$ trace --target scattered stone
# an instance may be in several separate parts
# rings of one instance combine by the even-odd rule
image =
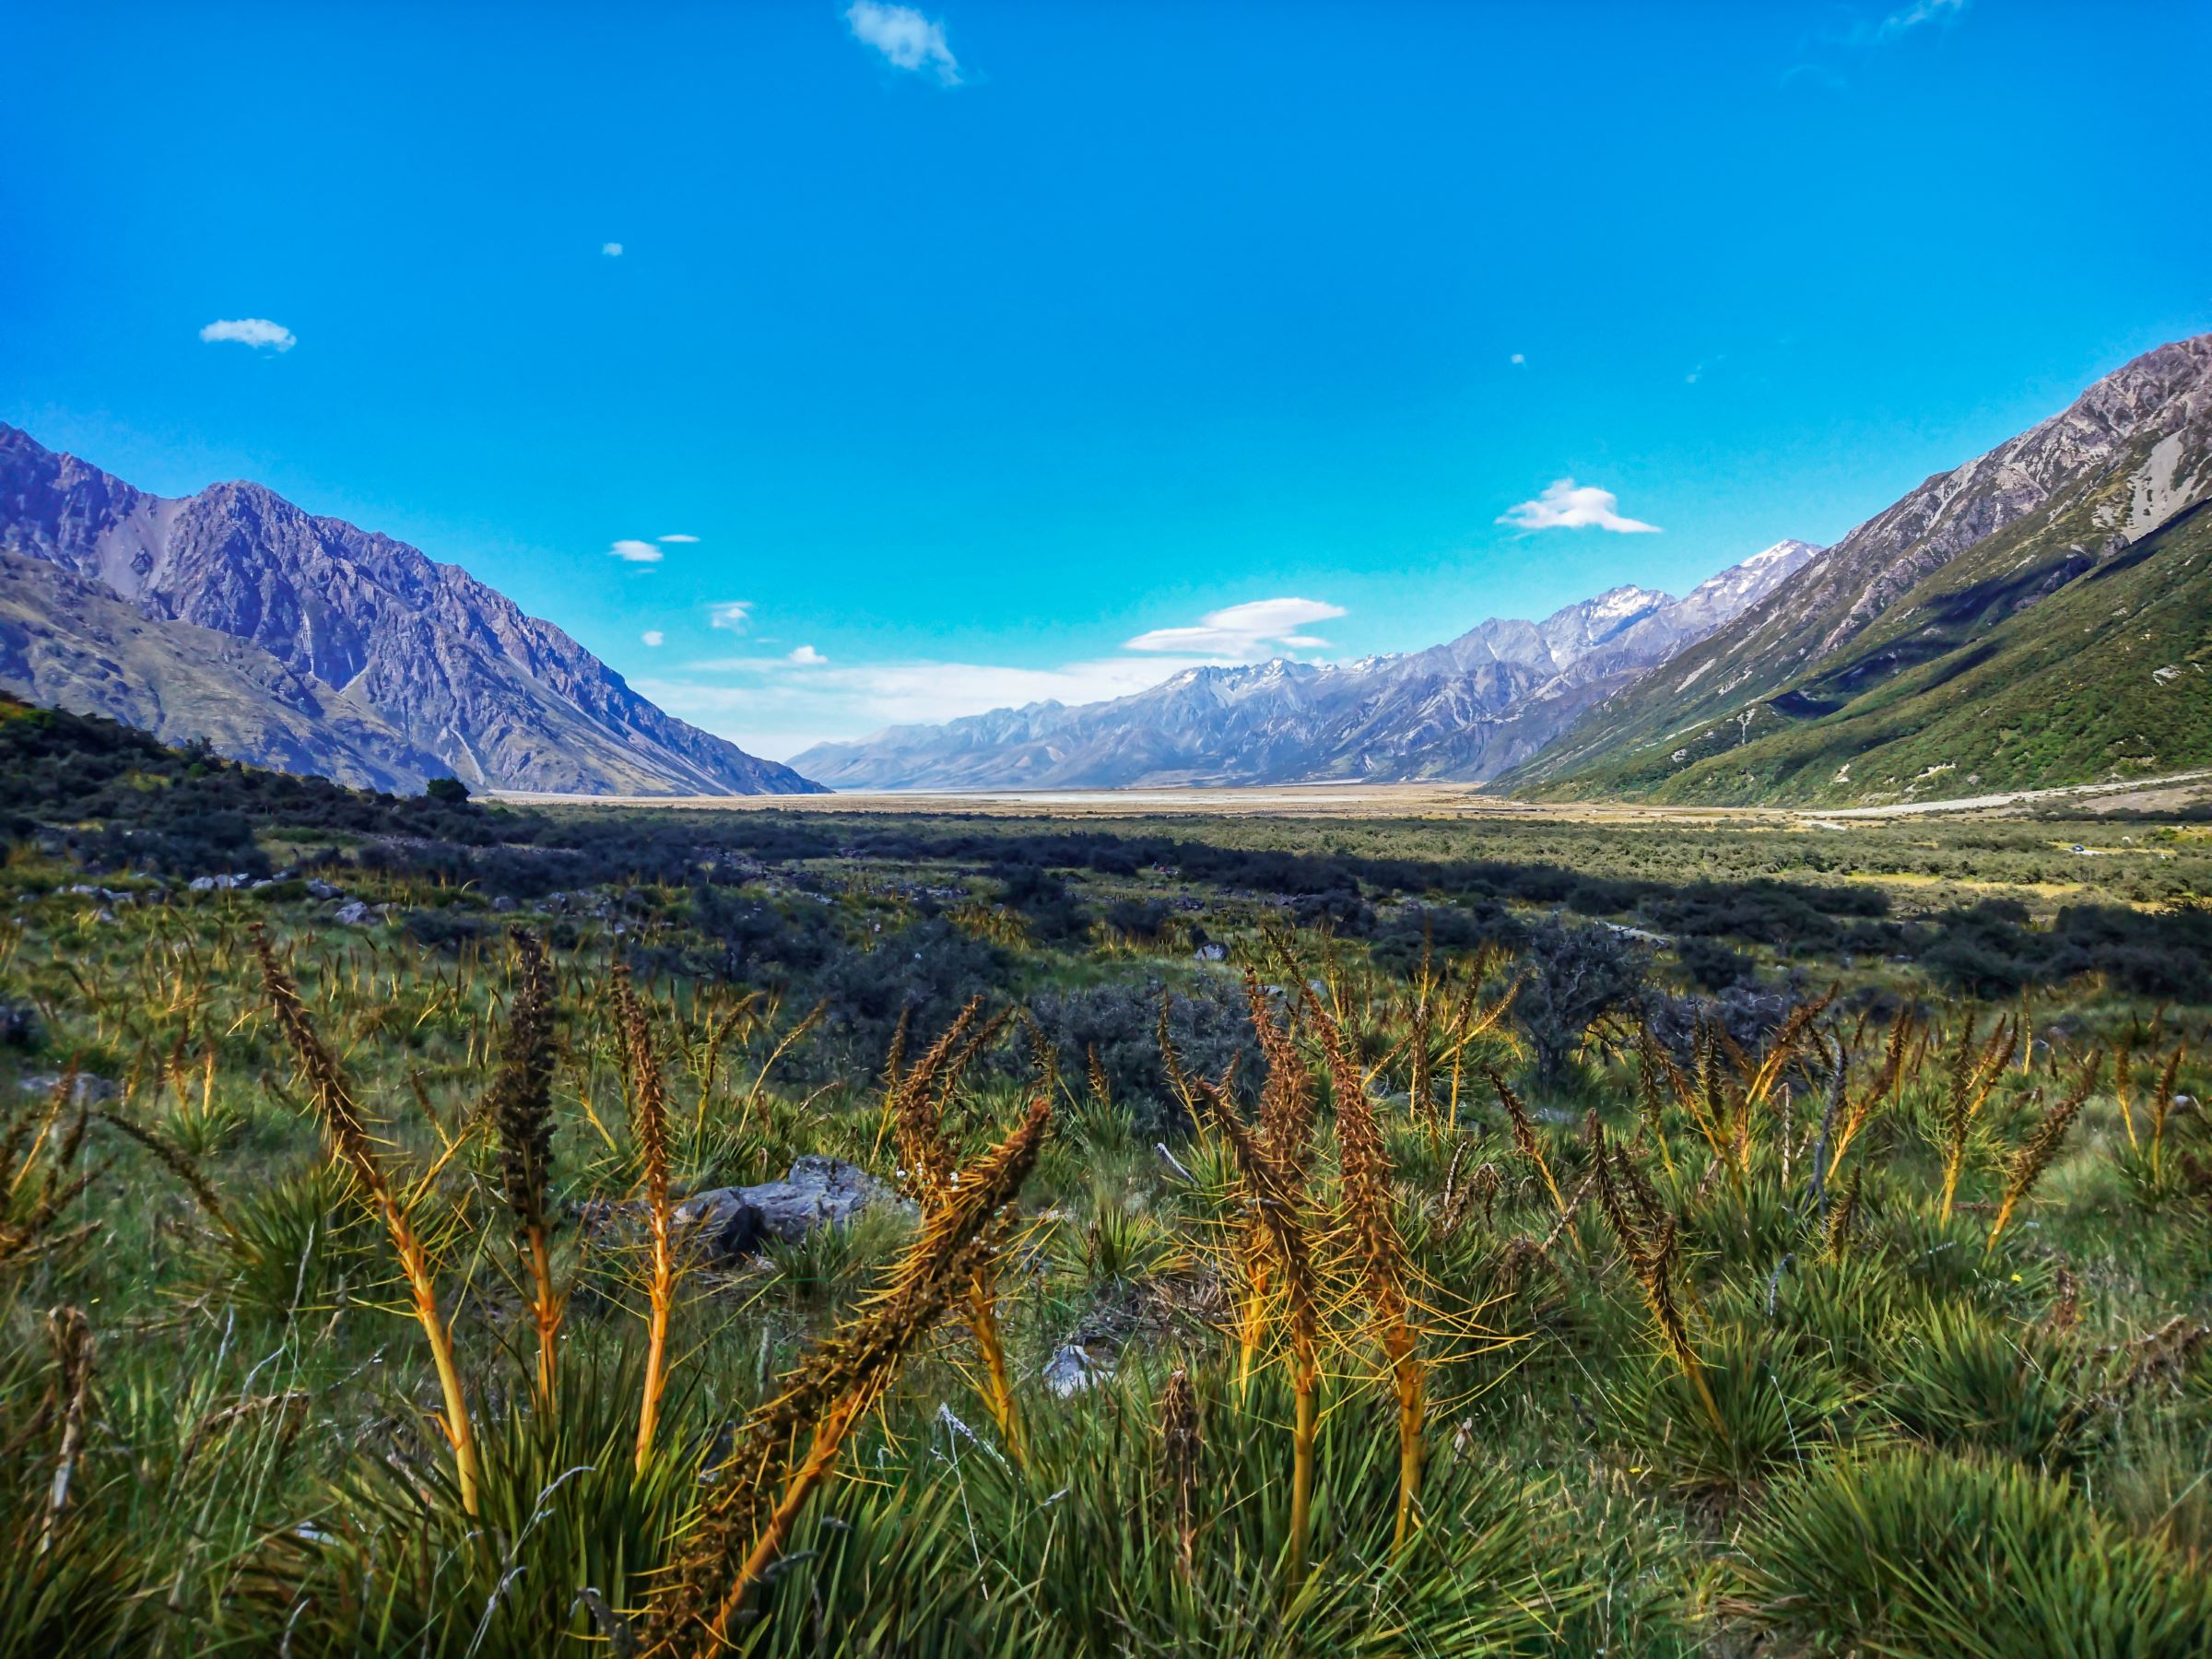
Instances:
[[[248,886],[253,878],[246,873],[207,875],[195,877],[186,884],[190,891],[199,892],[229,890]]]
[[[501,894],[492,900],[490,907],[493,912],[500,913],[507,913],[514,912],[517,908],[516,900],[511,895]]]
[[[1115,1374],[1112,1361],[1096,1359],[1083,1347],[1071,1343],[1057,1348],[1042,1367],[1041,1377],[1049,1390],[1057,1397],[1065,1399],[1087,1391],[1098,1382],[1109,1380]]]
[[[878,1203],[899,1202],[892,1187],[856,1165],[823,1155],[810,1154],[796,1159],[784,1180],[754,1185],[716,1188],[695,1195],[677,1206],[673,1217],[677,1230],[712,1260],[727,1262],[756,1253],[768,1241],[797,1242],[820,1225],[846,1225],[860,1212]]]
[[[364,900],[352,900],[339,906],[333,913],[332,919],[338,924],[350,926],[369,925],[379,917]]]
[[[114,1099],[119,1092],[116,1083],[91,1074],[79,1072],[75,1077],[71,1089],[72,1104],[98,1104]],[[25,1094],[44,1096],[52,1094],[63,1083],[65,1073],[50,1073],[24,1077],[18,1085]]]
[[[325,901],[342,897],[341,889],[330,882],[318,878],[312,878],[305,883],[305,891],[310,898],[319,901]]]
[[[1194,953],[1194,959],[1201,961],[1217,962],[1226,960],[1228,954],[1227,946],[1218,942],[1210,941],[1197,947]]]
[[[29,1005],[0,1003],[0,1044],[19,1049],[29,1049],[36,1046],[41,1034],[41,1027],[35,1009]]]

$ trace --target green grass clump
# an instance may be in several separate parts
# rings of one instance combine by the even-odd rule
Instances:
[[[1775,1486],[1742,1532],[1737,1594],[1747,1621],[1776,1634],[1787,1650],[1815,1654],[1897,1653],[1944,1659],[2009,1659],[2030,1653],[2071,1659],[2179,1659],[2200,1654],[2212,1619],[2212,1583],[2199,1567],[2156,1540],[2131,1536],[2101,1516],[2077,1487],[2016,1465],[1916,1448],[1840,1454]]]

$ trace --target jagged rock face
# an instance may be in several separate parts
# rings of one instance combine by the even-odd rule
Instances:
[[[1251,666],[1194,668],[1135,696],[1072,708],[1053,701],[995,711],[937,726],[898,727],[859,743],[818,745],[793,764],[839,788],[1068,788],[1183,783],[1264,783],[1326,780],[1487,780],[1535,753],[1594,701],[1753,603],[1819,553],[1808,544],[1787,541],[1707,582],[1684,599],[1632,585],[1617,588],[1536,622],[1492,618],[1442,646],[1337,665],[1279,660]]]
[[[223,483],[180,500],[157,498],[0,424],[0,551],[44,560],[73,580],[70,612],[120,600],[156,626],[176,624],[240,641],[265,658],[239,667],[246,679],[284,682],[288,708],[342,701],[353,728],[318,760],[309,726],[265,712],[257,724],[281,725],[308,747],[257,747],[245,722],[211,708],[207,729],[193,731],[194,683],[139,688],[163,704],[159,723],[122,711],[112,688],[100,697],[68,674],[53,648],[40,675],[0,637],[0,685],[39,700],[129,718],[171,735],[200,735],[241,758],[402,788],[450,771],[472,786],[599,794],[743,794],[806,792],[815,788],[795,773],[665,714],[555,626],[526,616],[495,590],[399,541],[304,512],[255,483]],[[205,658],[204,641],[146,656]],[[58,615],[48,634],[67,633]]]
[[[2159,347],[2097,382],[2066,408],[1985,454],[1928,480],[1850,533],[1818,563],[1747,609],[1676,663],[1608,700],[1508,783],[1573,786],[1583,777],[1598,792],[1651,786],[1657,774],[1630,756],[1656,748],[1691,767],[1706,757],[1690,737],[1728,722],[1753,737],[1766,722],[1806,711],[1834,712],[1839,693],[1856,693],[1957,645],[1955,589],[2002,587],[2006,575],[2033,571],[2034,581],[1983,620],[1993,622],[2055,592],[2212,494],[2212,334]]]

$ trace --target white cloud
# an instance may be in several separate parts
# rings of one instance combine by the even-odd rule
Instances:
[[[635,539],[621,539],[614,542],[608,550],[611,557],[634,564],[649,565],[660,563],[665,556],[660,548],[651,543]]]
[[[1515,366],[1524,366],[1526,361],[1525,355],[1520,352],[1515,352],[1511,355],[1509,361]]]
[[[641,636],[643,644],[650,648],[659,648],[665,643],[665,636],[662,629],[646,629]]]
[[[289,351],[298,342],[291,331],[277,323],[261,318],[212,321],[199,331],[199,339],[210,343],[238,343],[255,347],[270,347],[280,353]]]
[[[700,538],[693,535],[682,534],[662,535],[655,539],[664,544],[680,544],[687,545],[698,543]]]
[[[1593,486],[1578,486],[1571,477],[1563,477],[1549,485],[1537,499],[1518,504],[1495,522],[1528,530],[1595,527],[1618,533],[1659,533],[1660,526],[1622,516],[1618,511],[1618,499],[1614,493]]]
[[[1872,39],[1878,43],[1897,39],[1922,26],[1934,22],[1949,23],[1955,21],[1965,9],[1968,0],[1913,0],[1912,4],[1885,18],[1875,29]]]
[[[1150,688],[1187,668],[1212,665],[1210,658],[1117,657],[1041,668],[924,660],[853,665],[826,664],[794,674],[789,657],[760,656],[692,662],[681,677],[634,680],[633,688],[666,709],[728,736],[754,754],[783,759],[821,741],[848,741],[890,725],[934,724],[994,709],[1046,700],[1075,704],[1126,696]],[[745,684],[714,683],[692,676],[747,676]]]
[[[942,85],[949,87],[960,84],[959,66],[948,46],[942,23],[928,18],[914,7],[872,0],[854,0],[843,15],[854,38],[880,53],[895,68],[915,72],[933,68]]]
[[[1327,641],[1302,632],[1306,625],[1346,616],[1343,606],[1292,596],[1248,602],[1206,614],[1197,625],[1153,629],[1124,641],[1124,650],[1149,653],[1178,653],[1212,657],[1243,658],[1266,653],[1270,647],[1310,649],[1324,647]]]
[[[785,660],[794,665],[806,666],[826,665],[830,660],[810,644],[804,644],[791,651]]]
[[[710,626],[715,629],[735,632],[745,632],[749,626],[752,602],[723,602],[710,606]]]
[[[607,241],[603,243],[601,250],[602,255],[612,258],[620,258],[625,253],[624,245],[618,241]]]

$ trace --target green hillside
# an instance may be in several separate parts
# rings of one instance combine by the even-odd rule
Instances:
[[[2092,550],[2049,536],[2041,524],[1995,536],[1916,588],[1838,662],[1737,714],[1657,737],[1529,793],[1570,796],[1634,794],[1663,801],[1867,804],[2154,775],[2212,763],[2212,516],[2201,503],[2134,545]]]

